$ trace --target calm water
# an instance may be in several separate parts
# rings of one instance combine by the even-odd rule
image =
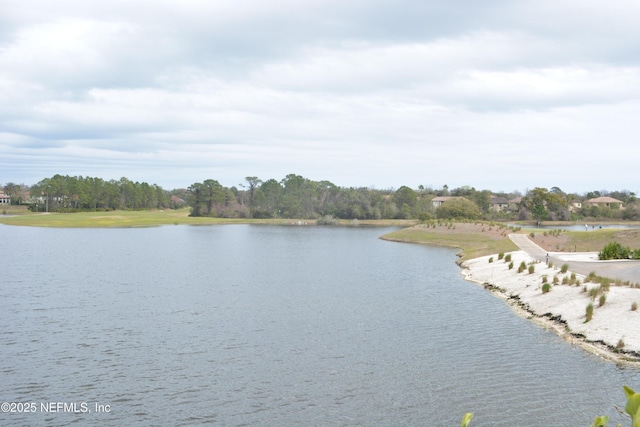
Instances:
[[[59,412],[19,414],[0,413],[0,425],[53,425],[112,426],[198,425],[247,426],[458,425],[465,411],[476,413],[472,426],[589,426],[596,414],[609,414],[611,425],[628,424],[612,407],[624,403],[622,384],[640,389],[640,371],[601,361],[514,314],[506,304],[478,286],[462,280],[452,250],[382,241],[377,238],[389,229],[366,228],[278,227],[239,225],[206,227],[176,226],[142,229],[55,229],[0,226],[0,400],[8,402],[77,402],[79,413]],[[82,413],[82,401],[93,411],[97,402],[111,412]]]

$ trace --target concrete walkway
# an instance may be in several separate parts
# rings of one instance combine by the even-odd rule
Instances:
[[[533,258],[539,261],[545,262],[547,253],[549,254],[550,260],[554,265],[559,266],[565,263],[569,265],[569,270],[586,276],[593,272],[599,276],[628,281],[635,283],[640,283],[640,261],[632,260],[608,261],[601,261],[597,259],[597,253],[591,252],[584,252],[580,253],[572,252],[548,252],[535,243],[525,234],[510,234],[509,238],[523,251]]]

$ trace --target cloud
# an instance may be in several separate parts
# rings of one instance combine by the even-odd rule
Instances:
[[[481,2],[289,0],[153,1],[8,0],[0,13],[0,161],[4,180],[35,182],[51,174],[105,175],[154,182],[170,188],[209,178],[234,186],[247,175],[279,179],[290,172],[343,185],[399,186],[404,185],[469,185],[507,190],[547,184],[579,190],[591,178],[586,171],[600,170],[597,188],[629,186],[634,157],[635,142],[640,134],[633,124],[639,112],[638,5],[630,0],[611,4],[562,0],[523,3],[507,0]],[[597,152],[613,139],[618,151]]]

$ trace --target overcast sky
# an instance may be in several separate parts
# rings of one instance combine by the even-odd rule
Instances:
[[[171,190],[211,178],[226,186],[238,185],[247,176],[279,180],[292,173],[346,187],[363,186],[379,188],[465,186],[504,192],[556,186],[567,192],[583,193],[592,190],[640,190],[640,3],[636,0],[483,0],[90,0],[0,0],[0,185],[9,182],[32,184],[57,173],[150,182]]]

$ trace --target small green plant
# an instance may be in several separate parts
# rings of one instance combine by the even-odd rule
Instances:
[[[542,278],[542,283],[544,283],[548,282],[548,276],[546,275],[542,275],[541,280]]]
[[[523,261],[522,261],[518,269],[518,273],[520,273],[524,271],[527,267],[525,262]]]
[[[631,311],[637,311],[638,307],[638,303],[635,301],[634,301],[631,306]]]
[[[586,311],[586,318],[585,323],[590,322],[588,321],[592,320],[594,309],[594,307],[592,303],[591,303],[587,306]]]
[[[532,263],[530,266],[529,264],[528,270],[529,274],[533,274],[535,271],[535,267]]]
[[[562,283],[563,284],[569,284],[569,279],[566,275],[564,278],[563,276]]]
[[[545,294],[549,292],[550,292],[551,288],[551,284],[547,283],[544,283],[542,286],[542,293]]]
[[[599,416],[595,418],[594,423],[589,427],[606,427],[606,426],[608,422],[608,417],[606,416]]]
[[[504,255],[503,251],[502,253],[501,251],[498,255],[498,260],[499,260],[503,259]]]
[[[566,273],[568,270],[569,266],[566,262],[565,264],[563,264],[560,271],[562,272],[560,273]]]
[[[605,303],[607,298],[605,293],[604,293],[600,295],[599,300],[599,307],[602,307]]]
[[[552,281],[554,285],[557,285],[559,282],[559,278],[556,274],[556,276],[554,276],[553,281]]]
[[[624,412],[631,417],[631,427],[640,427],[640,395],[626,385],[623,388],[627,401]],[[609,420],[608,416],[596,416],[591,427],[606,427]],[[473,417],[473,413],[466,413],[463,417],[461,424],[461,427],[468,427]],[[624,346],[624,343],[621,339],[622,343]]]
[[[505,254],[504,261],[506,262],[510,262],[511,260],[511,254],[507,254],[506,256]]]
[[[490,257],[488,261],[489,263],[493,263],[494,260],[493,257]]]
[[[514,265],[513,261],[512,263],[511,261],[508,266],[509,269],[513,269]]]

